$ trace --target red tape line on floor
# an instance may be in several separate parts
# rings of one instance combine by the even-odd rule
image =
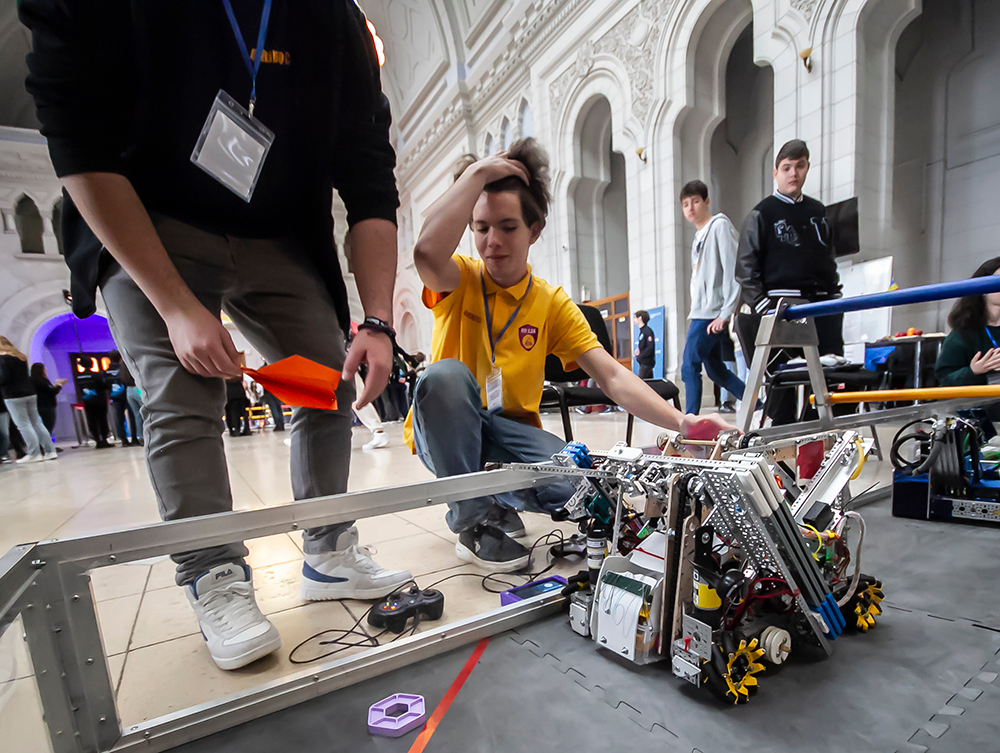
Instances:
[[[478,644],[470,657],[434,711],[421,732],[407,753],[422,753],[435,732],[443,717],[462,688],[487,647],[489,639],[483,639]]]

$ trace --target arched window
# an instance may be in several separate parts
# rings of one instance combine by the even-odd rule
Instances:
[[[503,119],[501,129],[501,150],[505,151],[509,149],[513,140],[510,122],[507,118]]]
[[[534,125],[531,110],[527,100],[522,99],[519,110],[519,138],[526,138],[534,136]]]
[[[492,134],[487,134],[485,142],[484,151],[484,156],[489,156],[494,153],[494,140]]]
[[[28,196],[24,194],[15,205],[15,226],[21,242],[22,253],[31,254],[44,254],[43,235],[43,223],[41,215],[35,202]]]

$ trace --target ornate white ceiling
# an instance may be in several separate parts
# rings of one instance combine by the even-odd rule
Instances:
[[[498,17],[500,11],[511,4],[511,0],[361,0],[361,5],[376,27],[386,46],[387,61],[383,71],[386,91],[392,102],[397,122],[406,119],[407,114],[445,80],[449,72],[455,70],[483,40],[483,34]],[[30,45],[29,35],[17,18],[15,1],[0,2],[0,126],[37,127],[33,106],[22,86],[27,71],[24,60]]]

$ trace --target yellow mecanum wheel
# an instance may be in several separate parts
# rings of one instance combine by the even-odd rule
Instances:
[[[763,649],[758,648],[758,642],[755,638],[748,644],[745,640],[741,640],[738,649],[729,655],[724,679],[728,688],[727,698],[731,699],[734,703],[745,702],[749,701],[749,688],[757,686],[758,682],[755,675],[763,671],[765,667],[757,661],[765,654]]]
[[[879,580],[870,583],[857,592],[855,599],[854,615],[855,615],[857,628],[865,632],[876,625],[876,617],[882,614],[882,609],[879,605],[885,599]]]

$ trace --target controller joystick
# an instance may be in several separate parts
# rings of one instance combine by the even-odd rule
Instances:
[[[439,620],[443,616],[444,602],[444,593],[434,589],[421,590],[415,586],[408,590],[394,592],[373,607],[368,614],[368,624],[379,629],[385,629],[397,634],[402,633],[411,617],[430,621]]]

